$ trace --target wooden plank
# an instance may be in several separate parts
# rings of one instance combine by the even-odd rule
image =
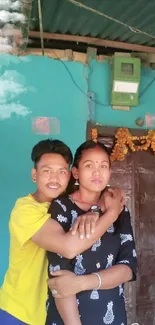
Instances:
[[[64,50],[54,49],[50,49],[46,48],[44,51],[44,56],[48,56],[50,58],[56,59],[60,59],[66,61],[73,61],[80,62],[84,64],[87,64],[87,53],[84,53],[73,51],[69,49]],[[25,51],[23,51],[20,49],[17,48],[13,50],[9,53],[11,54],[19,56],[34,55],[38,56],[42,56],[42,52],[41,48],[29,48]],[[104,55],[100,55],[95,58],[100,61],[104,61],[109,62],[107,61],[111,58],[109,57]]]
[[[143,53],[139,52],[141,53],[135,52],[137,53],[131,53],[131,57],[136,57],[141,59],[141,61],[143,64],[148,63],[155,63],[155,54],[153,53]]]
[[[131,53],[117,52],[116,53],[115,51],[114,56],[119,57],[131,57]]]
[[[45,39],[58,40],[75,42],[79,42],[97,46],[101,46],[105,47],[116,48],[134,51],[140,52],[155,53],[155,47],[152,47],[134,44],[116,41],[107,40],[96,38],[83,36],[79,36],[64,34],[47,33],[43,33],[44,40]],[[40,32],[36,31],[29,31],[29,37],[36,38],[40,38]]]
[[[60,60],[58,59],[65,61],[75,61],[80,62],[84,64],[86,64],[87,60],[87,54],[85,53],[74,52],[71,50],[67,50],[49,49],[45,49],[44,52],[44,56],[49,56],[47,57],[55,59]],[[29,48],[25,51],[17,50],[12,51],[11,54],[16,55],[22,56],[31,55],[42,56],[42,50],[37,48]]]
[[[117,110],[130,111],[130,106],[125,106],[121,105],[123,106],[118,106],[114,105],[113,107],[112,105],[112,109]]]
[[[88,47],[87,50],[87,62],[89,65],[90,60],[91,62],[92,60],[97,58],[97,49],[96,48]]]

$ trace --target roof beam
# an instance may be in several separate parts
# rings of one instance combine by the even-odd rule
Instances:
[[[128,43],[116,41],[107,40],[96,38],[83,36],[79,36],[64,34],[48,33],[44,32],[43,35],[44,39],[54,40],[67,41],[75,42],[84,43],[91,45],[99,46],[104,47],[115,48],[133,51],[151,53],[155,53],[155,47],[146,46],[142,45]],[[29,37],[36,38],[40,38],[40,32],[38,31],[29,31]]]

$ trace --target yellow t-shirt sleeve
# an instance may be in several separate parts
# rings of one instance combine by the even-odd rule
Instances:
[[[9,227],[10,225],[10,231],[15,238],[16,236],[16,238],[21,245],[22,246],[40,229],[49,218],[51,215],[47,213],[48,211],[48,205],[46,204],[35,202],[30,202],[25,200],[19,199],[16,203],[14,209],[12,210]]]

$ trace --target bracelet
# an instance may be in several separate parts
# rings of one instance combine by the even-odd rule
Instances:
[[[92,273],[98,277],[98,279],[99,283],[97,288],[94,290],[99,290],[101,286],[102,282],[101,277],[98,273]]]

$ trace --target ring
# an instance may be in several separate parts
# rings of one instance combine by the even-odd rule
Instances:
[[[57,290],[52,290],[52,294],[53,296],[57,295],[58,291],[57,293]]]

